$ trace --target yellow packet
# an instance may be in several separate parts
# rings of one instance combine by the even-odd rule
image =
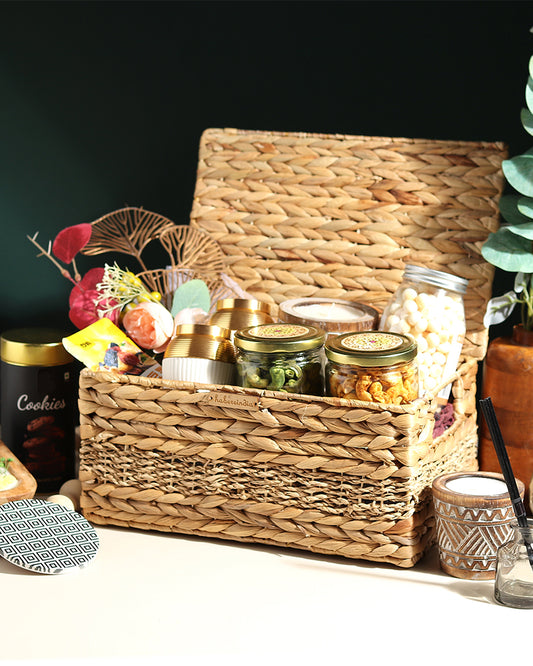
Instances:
[[[129,339],[123,331],[107,318],[102,318],[85,328],[61,340],[67,351],[92,371],[105,370],[119,373],[153,377],[161,377],[161,365]]]

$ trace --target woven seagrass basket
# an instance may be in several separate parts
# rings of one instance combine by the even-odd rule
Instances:
[[[476,378],[478,362],[485,354],[488,337],[482,320],[492,289],[493,268],[481,259],[480,248],[490,232],[498,228],[498,200],[504,183],[500,165],[506,154],[504,144],[218,130],[213,128],[202,136],[191,225],[208,232],[224,251],[227,274],[256,298],[275,303],[301,296],[336,297],[384,305],[400,283],[406,262],[453,273],[470,281],[466,295],[467,335],[459,368],[451,380],[455,423],[440,436],[433,438],[438,391],[403,407],[325,397],[297,396],[276,392],[130,377],[83,370],[80,380],[82,510],[92,522],[282,546],[409,567],[416,563],[434,537],[430,485],[437,475],[462,469],[477,469]]]

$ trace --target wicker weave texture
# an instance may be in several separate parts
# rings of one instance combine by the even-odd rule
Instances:
[[[493,268],[481,259],[480,249],[487,236],[498,227],[498,200],[504,183],[500,165],[506,154],[503,144],[277,133],[210,129],[202,136],[191,226],[208,233],[223,249],[226,273],[256,298],[274,303],[300,296],[341,297],[383,306],[400,283],[407,262],[453,273],[470,281],[465,299],[467,334],[459,370],[451,379],[456,423],[439,437],[432,439],[437,402],[432,396],[399,406],[226,387],[207,386],[83,371],[80,380],[82,510],[92,522],[282,546],[409,567],[418,561],[434,537],[431,497],[431,481],[440,474],[477,467],[476,378],[478,362],[484,355],[488,337],[481,321],[491,294]]]
[[[233,129],[208,129],[202,135],[191,225],[208,232],[223,247],[227,272],[258,299],[278,303],[290,298],[314,296],[344,298],[383,306],[400,283],[406,262],[452,273],[470,281],[465,300],[467,323],[466,357],[483,358],[488,336],[482,321],[491,290],[494,268],[483,260],[479,250],[490,232],[498,228],[498,200],[503,187],[501,164],[507,151],[503,143],[422,140],[397,138],[244,131]]]
[[[456,376],[453,389],[458,407],[456,424],[440,438],[432,439],[435,405],[421,399],[408,406],[387,408],[357,401],[301,396],[232,387],[215,387],[83,371],[80,380],[82,508],[85,516],[99,524],[113,524],[293,547],[333,555],[390,562],[402,566],[411,566],[422,556],[433,527],[428,488],[437,474],[476,466],[475,383],[476,362],[472,361]]]

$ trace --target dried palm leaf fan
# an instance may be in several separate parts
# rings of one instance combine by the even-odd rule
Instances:
[[[172,221],[161,215],[135,207],[127,207],[112,212],[92,222],[92,234],[89,242],[81,252],[86,255],[92,256],[110,252],[124,253],[135,258],[143,270],[148,270],[141,257],[142,252],[151,241],[158,239],[164,231],[176,226]]]
[[[83,250],[84,254],[91,256],[109,252],[118,252],[134,257],[143,270],[138,275],[149,289],[161,293],[163,302],[167,309],[171,307],[173,294],[177,287],[192,279],[202,279],[208,287],[213,305],[220,299],[237,296],[222,279],[221,274],[224,268],[224,256],[218,243],[212,239],[207,232],[184,225],[177,225],[164,216],[137,207],[127,207],[112,212],[92,222],[92,233],[90,241]],[[160,269],[148,269],[141,256],[143,251],[150,242],[154,240],[158,241],[169,255],[169,267]]]
[[[218,275],[224,270],[224,256],[219,244],[210,237],[208,233],[183,225],[174,225],[173,227],[165,228],[159,236],[159,240],[168,253],[171,259],[171,267],[176,268],[190,268],[200,272],[204,275]]]
[[[142,252],[151,241],[158,240],[169,256],[171,268],[185,268],[211,275],[219,275],[224,267],[224,256],[218,243],[211,238],[207,232],[184,225],[177,225],[166,217],[140,208],[128,207],[111,212],[93,222],[91,239],[82,252],[87,255],[92,256],[113,251],[133,256],[139,263],[143,271],[149,271],[142,258]]]

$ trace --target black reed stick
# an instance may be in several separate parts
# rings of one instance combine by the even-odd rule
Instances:
[[[491,397],[484,398],[478,401],[489,430],[499,462],[507,487],[511,501],[513,510],[519,527],[528,529],[528,525],[525,507],[519,492],[505,445],[492,402]],[[524,542],[532,569],[533,569],[533,548],[530,542],[524,538]]]

